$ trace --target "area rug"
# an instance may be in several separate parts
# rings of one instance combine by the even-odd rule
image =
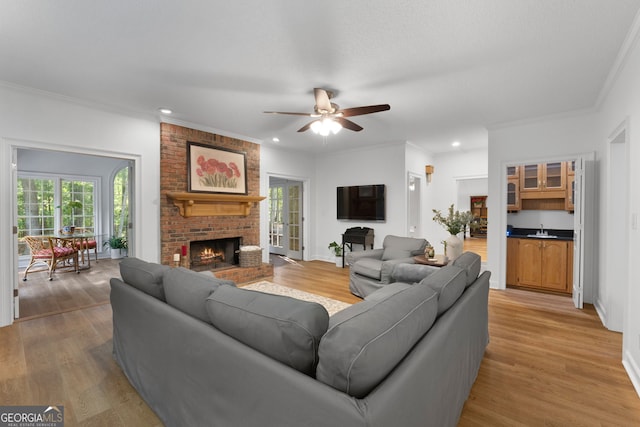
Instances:
[[[326,297],[287,287],[267,281],[262,281],[244,286],[241,288],[252,290],[278,295],[282,295],[306,301],[315,302],[320,304],[325,307],[330,316],[343,309],[350,306],[351,304],[336,300]]]

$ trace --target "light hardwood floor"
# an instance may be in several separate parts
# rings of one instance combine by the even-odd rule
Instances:
[[[490,291],[490,342],[478,376],[462,414],[459,426],[623,426],[640,425],[640,402],[621,364],[621,335],[607,330],[602,326],[592,306],[576,311],[567,297],[509,289],[505,291]],[[111,356],[112,333],[110,304],[99,304],[84,308],[16,322],[13,326],[0,328],[0,403],[6,405],[47,404],[64,404],[66,425],[153,426],[162,424],[130,385]],[[348,293],[348,268],[340,269],[329,263],[314,261],[280,265],[274,272],[273,282],[349,302],[358,302],[358,298]],[[116,267],[102,267],[103,279],[97,278],[98,268],[92,280],[102,280],[118,274]]]

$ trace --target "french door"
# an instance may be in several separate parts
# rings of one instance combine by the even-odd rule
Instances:
[[[302,259],[303,240],[302,239],[302,187],[302,182],[276,178],[270,178],[269,196],[269,249],[270,253],[282,255],[295,259]]]

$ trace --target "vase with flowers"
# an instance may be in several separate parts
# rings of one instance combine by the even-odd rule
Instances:
[[[446,216],[439,210],[433,209],[434,216],[433,220],[444,227],[448,231],[450,235],[443,243],[445,246],[446,254],[449,260],[453,260],[462,254],[463,246],[463,242],[457,235],[464,231],[469,224],[473,219],[473,215],[470,211],[462,212],[454,209],[453,203],[449,208]]]

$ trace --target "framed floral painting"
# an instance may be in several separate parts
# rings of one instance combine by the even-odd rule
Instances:
[[[193,192],[227,193],[236,194],[247,194],[246,153],[194,142],[187,142],[188,191]]]

